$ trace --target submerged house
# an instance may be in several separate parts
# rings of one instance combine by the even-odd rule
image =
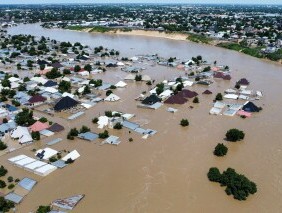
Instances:
[[[18,139],[20,144],[23,144],[32,142],[33,140],[29,132],[27,127],[23,127],[19,126],[17,128],[11,131],[11,138],[16,139]]]
[[[68,96],[66,96],[62,98],[55,104],[54,109],[56,111],[60,111],[72,108],[78,105],[79,103],[79,102],[75,100]]]
[[[238,82],[237,80],[237,84],[245,86],[247,86],[251,83],[245,78],[240,79]]]
[[[156,103],[161,101],[161,100],[157,95],[153,94],[145,98],[142,102],[142,104],[147,105],[152,105]]]
[[[180,93],[177,94],[172,96],[167,99],[164,103],[167,104],[183,104],[187,102],[188,100],[184,97],[182,97],[184,96]]]
[[[205,90],[202,94],[205,94],[208,95],[213,93],[209,90]]]
[[[40,95],[35,95],[31,97],[28,101],[29,104],[34,106],[37,105],[44,103],[44,102],[48,99]]]
[[[247,102],[243,107],[242,109],[246,112],[258,112],[262,109],[261,108],[256,106],[253,102]]]

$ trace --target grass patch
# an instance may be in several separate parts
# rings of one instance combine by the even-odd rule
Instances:
[[[98,26],[94,26],[96,27],[92,27],[92,29],[88,32],[95,32],[104,33],[112,31],[116,31],[113,29],[108,27]]]
[[[207,37],[203,35],[193,34],[189,33],[187,39],[188,40],[193,42],[200,43],[209,44],[212,40],[212,39]]]
[[[92,27],[84,26],[67,26],[65,29],[73,30],[80,31],[87,29],[90,29]]]

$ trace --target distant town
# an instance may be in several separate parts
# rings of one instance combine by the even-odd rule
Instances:
[[[8,26],[15,23],[31,23],[42,22],[42,26],[48,28],[62,28],[80,30],[84,28],[93,28],[93,31],[106,32],[114,29],[118,29],[123,31],[138,30],[156,31],[168,33],[187,33],[187,39],[195,42],[206,43],[210,43],[222,47],[242,52],[249,55],[260,58],[266,58],[275,61],[280,61],[282,58],[282,53],[281,49],[282,45],[282,6],[272,6],[254,5],[250,6],[242,5],[162,5],[131,4],[109,5],[33,5],[1,6],[0,13],[0,19],[3,26]]]

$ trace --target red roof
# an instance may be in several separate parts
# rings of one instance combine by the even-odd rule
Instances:
[[[177,94],[172,96],[167,99],[164,103],[167,104],[183,104],[187,102],[188,101],[187,99],[183,97],[181,93],[179,93]]]
[[[40,95],[35,95],[29,99],[29,103],[35,103],[42,102],[46,101],[46,98]]]
[[[225,80],[231,80],[231,76],[230,75],[226,75],[222,78]]]
[[[214,74],[214,78],[223,78],[224,76],[225,75],[221,72],[218,72]]]
[[[199,96],[197,95],[199,94],[194,91],[192,91],[184,89],[184,90],[181,91],[177,94],[179,94],[186,98],[193,98],[197,96]]]
[[[213,93],[209,90],[205,90],[202,94],[211,94]]]
[[[49,128],[49,127],[48,123],[43,123],[39,121],[36,121],[34,124],[29,127],[30,131],[33,131],[34,132],[43,130]]]

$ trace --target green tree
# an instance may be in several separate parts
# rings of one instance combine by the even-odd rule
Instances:
[[[5,143],[0,140],[0,150],[4,150],[8,147],[7,146]]]
[[[37,210],[36,209],[36,213],[47,213],[51,211],[51,207],[49,206],[41,206],[43,205],[39,206]]]
[[[207,175],[209,180],[213,182],[220,182],[221,176],[221,174],[218,168],[214,167],[213,167],[211,168],[210,168],[208,173]]]
[[[40,133],[37,131],[33,132],[35,131],[32,131],[31,134],[33,140],[40,140]]]
[[[244,132],[235,128],[233,129],[231,129],[226,132],[226,136],[225,134],[227,140],[233,142],[239,141],[244,139],[245,135]]]
[[[70,92],[71,90],[71,83],[67,81],[64,81],[64,80],[60,82],[58,86],[59,92],[63,93],[66,92]]]
[[[219,93],[217,94],[215,99],[218,101],[224,100],[223,99],[223,97],[221,93]]]
[[[123,125],[119,122],[115,124],[113,128],[118,130],[122,129]]]
[[[189,126],[189,121],[187,119],[183,119],[180,121],[180,125],[184,127],[187,126]]]
[[[0,171],[0,177],[5,176],[8,172],[8,170],[2,165],[1,164]]]
[[[1,180],[0,181],[0,188],[5,188],[7,186],[5,181]]]
[[[96,124],[97,122],[98,124],[99,119],[96,117],[92,119],[92,123]]]
[[[33,118],[33,111],[26,108],[23,108],[21,113],[20,111],[15,117],[15,122],[20,126],[29,126],[33,124],[35,122]]]
[[[5,198],[1,196],[0,199],[0,211],[3,212],[9,212],[9,210],[15,206],[13,202],[6,200],[5,199]]]
[[[141,81],[142,79],[142,75],[136,75],[135,77],[135,81]]]
[[[81,69],[81,67],[79,65],[75,65],[74,70],[75,72],[79,72]]]
[[[89,127],[83,125],[80,130],[80,133],[84,133],[89,132],[91,131]]]
[[[103,132],[98,134],[99,136],[99,138],[104,139],[108,138],[109,136],[109,134],[107,130],[106,130]]]
[[[84,88],[83,92],[83,96],[84,95],[91,93],[91,90],[89,86],[87,84]]]
[[[88,72],[92,71],[92,66],[89,64],[87,64],[84,66],[84,70],[88,71]]]
[[[107,90],[106,92],[106,96],[108,96],[113,93],[111,90]]]
[[[220,143],[219,142],[215,148],[213,153],[215,154],[213,155],[219,156],[223,156],[227,154],[228,150],[228,149],[224,144]]]
[[[52,68],[51,71],[50,71],[46,73],[46,77],[49,79],[54,79],[62,76],[60,72],[59,72],[57,68]]]
[[[199,99],[200,98],[196,97],[193,99],[193,103],[199,103]]]

